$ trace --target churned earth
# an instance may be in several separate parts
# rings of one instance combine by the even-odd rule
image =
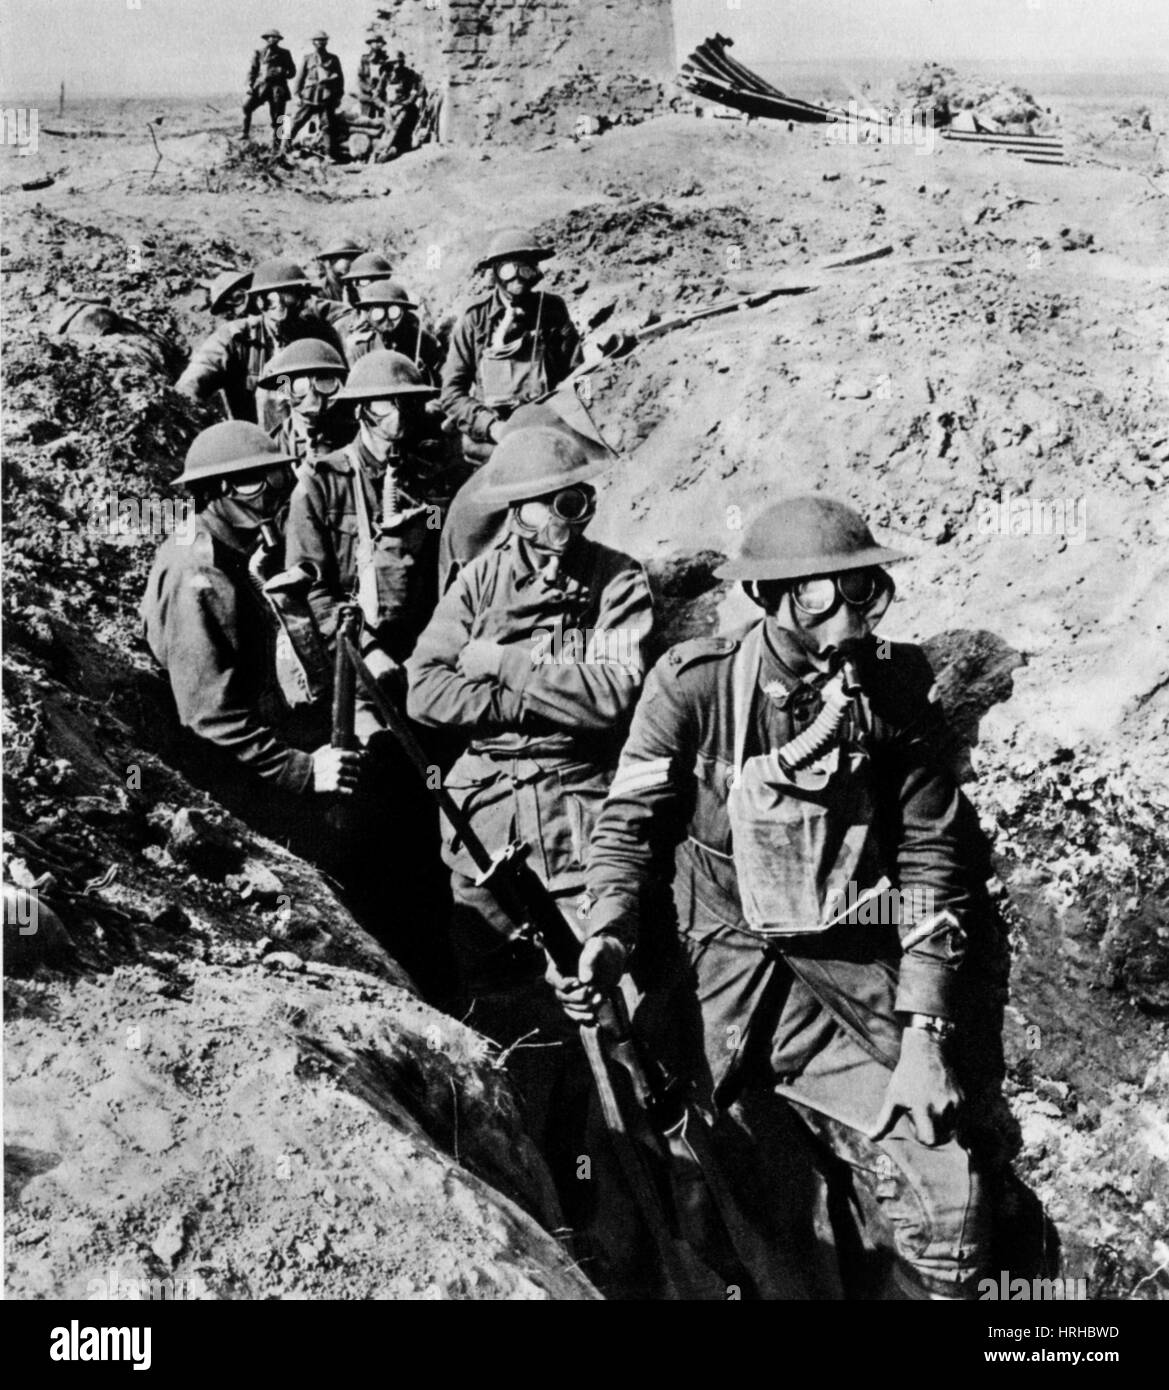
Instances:
[[[1006,1084],[1017,1164],[1059,1229],[1066,1269],[1101,1297],[1169,1297],[1169,853],[1164,827],[1169,804],[1169,335],[1169,177],[1163,159],[1166,103],[1152,102],[1149,131],[1124,111],[1040,96],[1059,112],[1070,164],[1051,168],[937,139],[929,149],[830,142],[822,132],[675,116],[525,151],[425,149],[389,167],[272,166],[235,148],[202,104],[110,103],[69,124],[111,136],[41,136],[38,154],[4,159],[5,551],[6,877],[55,909],[63,935],[6,931],[9,1292],[21,1297],[80,1291],[120,1261],[126,1278],[201,1278],[210,1296],[596,1297],[538,1224],[545,1176],[519,1132],[497,1070],[472,1033],[418,1004],[392,963],[346,916],[317,875],[227,817],[171,768],[162,693],[135,639],[133,615],[156,538],[100,524],[110,497],[161,499],[202,416],[168,390],[168,367],[132,344],[46,338],[60,285],[101,294],[184,352],[209,328],[202,286],[222,266],[285,253],[303,261],[337,233],[356,233],[390,256],[440,327],[474,294],[471,267],[490,228],[530,223],[558,245],[547,281],[596,332],[629,331],[737,294],[784,293],[661,336],[590,378],[589,406],[621,456],[604,479],[595,534],[653,564],[669,637],[745,622],[754,610],[710,577],[760,504],[812,488],[853,501],[907,554],[887,635],[926,643],[958,733],[953,755],[995,847],[993,894],[1012,942]],[[819,268],[833,254],[889,248],[890,254],[844,269]]]

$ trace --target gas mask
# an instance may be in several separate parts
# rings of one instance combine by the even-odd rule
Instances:
[[[524,260],[508,259],[494,265],[494,281],[505,298],[513,302],[522,298],[531,293],[543,277],[543,273],[536,264]]]
[[[398,398],[363,401],[359,414],[360,436],[362,444],[374,459],[383,461],[400,455],[402,443],[407,431],[406,415]]]
[[[303,299],[302,291],[297,288],[285,288],[256,293],[255,300],[266,324],[278,340],[284,327],[298,319]]]
[[[541,498],[523,501],[512,507],[510,522],[513,529],[536,555],[539,569],[549,578],[556,576],[563,558],[574,538],[582,533],[595,514],[596,496],[594,489],[584,484],[575,484]]]
[[[773,622],[815,670],[833,670],[841,653],[868,639],[889,607],[896,590],[890,575],[878,566],[786,581],[765,581],[745,585],[748,595],[766,611]]]
[[[294,486],[293,474],[287,464],[282,463],[266,468],[260,468],[230,475],[221,480],[221,495],[214,501],[216,510],[234,529],[245,532],[255,532],[266,526],[278,523],[285,511]]]
[[[290,422],[296,435],[310,445],[320,438],[326,412],[330,403],[341,387],[341,378],[325,372],[300,376],[282,378],[280,384],[281,397],[288,408]]]

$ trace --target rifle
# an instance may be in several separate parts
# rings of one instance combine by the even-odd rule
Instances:
[[[359,746],[355,731],[356,687],[355,669],[346,649],[346,642],[352,643],[363,619],[358,604],[348,603],[341,606],[338,617],[338,637],[335,656],[331,719],[331,746],[337,749],[355,751]]]
[[[644,344],[664,335],[708,318],[736,311],[758,307],[783,294],[801,294],[820,287],[822,272],[865,264],[891,255],[894,249],[891,243],[862,251],[837,253],[820,259],[749,292],[721,298],[697,309],[646,325],[633,332],[620,331],[610,335],[600,357],[579,367],[554,388],[537,399],[543,402],[566,388],[575,392],[575,383],[596,371],[604,364],[627,357]]]
[[[767,1268],[767,1253],[741,1213],[715,1159],[704,1120],[657,1064],[646,1058],[633,1034],[621,994],[616,990],[604,1000],[597,1025],[581,1025],[581,1038],[619,1165],[661,1257],[670,1295],[675,1298],[724,1297],[728,1282],[756,1290],[754,1271]],[[493,856],[483,845],[466,816],[445,788],[430,785],[431,763],[404,716],[380,691],[348,634],[339,633],[338,644],[350,662],[361,690],[433,793],[442,813],[480,870],[477,884],[487,888],[516,927],[516,934],[542,947],[562,976],[575,976],[581,944],[528,860],[528,846],[515,840]],[[713,1240],[724,1248],[727,1278],[719,1276],[695,1247],[706,1247]],[[657,1174],[667,1173],[667,1196]],[[696,1235],[689,1239],[682,1228],[688,1224]]]

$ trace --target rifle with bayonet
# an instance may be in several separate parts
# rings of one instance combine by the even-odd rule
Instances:
[[[714,1156],[705,1121],[654,1061],[646,1057],[633,1033],[619,989],[605,999],[596,1025],[581,1025],[581,1036],[607,1128],[624,1178],[660,1254],[670,1296],[679,1299],[724,1297],[728,1284],[753,1292],[759,1289],[757,1272],[768,1269],[769,1255],[740,1210]],[[528,846],[515,841],[493,855],[483,846],[469,820],[445,788],[430,785],[430,761],[406,719],[370,676],[351,637],[343,632],[337,637],[366,699],[418,771],[479,870],[478,884],[488,889],[513,924],[517,935],[541,946],[561,976],[575,977],[581,944],[528,860]]]

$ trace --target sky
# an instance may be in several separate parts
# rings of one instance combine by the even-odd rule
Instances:
[[[716,30],[735,39],[735,55],[745,62],[806,61],[861,63],[865,60],[1006,62],[1092,71],[1129,68],[1146,71],[1169,66],[1169,0],[673,0],[679,57]],[[217,95],[238,90],[262,28],[277,25],[297,61],[309,47],[308,36],[321,25],[327,29],[348,73],[352,73],[363,45],[364,28],[376,15],[377,0],[0,0],[0,93],[27,96],[54,94],[63,79],[71,96]]]

